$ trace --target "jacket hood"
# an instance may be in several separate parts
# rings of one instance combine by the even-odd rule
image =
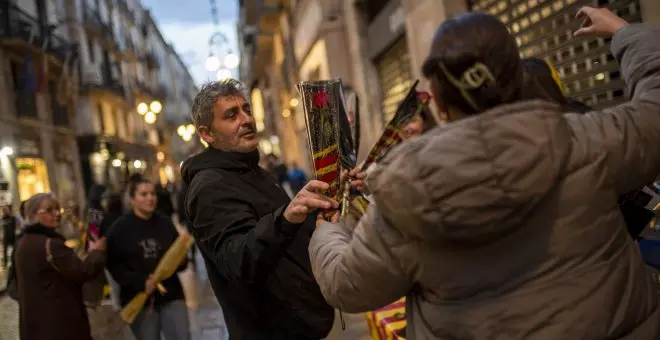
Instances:
[[[259,157],[259,152],[256,148],[254,151],[247,153],[232,152],[224,151],[209,147],[198,154],[191,157],[184,162],[181,169],[183,181],[188,186],[195,175],[200,171],[205,169],[216,168],[233,171],[254,169],[258,167]]]
[[[368,183],[380,212],[396,228],[406,235],[436,242],[484,243],[514,231],[555,184],[562,174],[571,145],[571,132],[558,105],[541,101],[526,101],[498,107],[478,115],[432,130],[420,137],[403,143],[382,161],[369,177]]]

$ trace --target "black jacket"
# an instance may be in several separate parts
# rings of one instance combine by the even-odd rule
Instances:
[[[125,215],[116,220],[109,230],[107,236],[107,255],[106,266],[113,278],[120,286],[120,300],[123,307],[136,295],[145,290],[145,284],[148,277],[156,268],[161,258],[177,238],[178,234],[170,218],[163,214],[157,212],[147,221],[131,213]],[[184,294],[178,276],[175,274],[161,283],[168,292],[163,295],[156,291],[153,295],[153,303],[157,305],[171,301],[184,299]],[[187,262],[183,262],[179,269],[184,270]]]
[[[188,186],[185,199],[185,204],[197,244],[204,257],[212,286],[222,307],[231,340],[288,339],[322,339],[330,332],[334,319],[334,309],[326,303],[312,274],[308,250],[309,241],[315,226],[314,215],[301,225],[290,224],[283,218],[282,214],[290,199],[283,189],[276,184],[272,175],[258,166],[259,155],[257,151],[248,154],[227,152],[209,148],[184,163],[182,171],[184,181]]]

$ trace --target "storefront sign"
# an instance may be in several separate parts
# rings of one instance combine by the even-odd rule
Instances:
[[[401,4],[400,0],[390,0],[372,22],[368,28],[368,39],[369,43],[368,48],[369,55],[372,59],[377,57],[381,53],[398,38],[405,33],[405,11]]]
[[[39,141],[35,140],[21,139],[20,141],[19,139],[18,151],[18,155],[26,157],[27,156],[40,156],[40,152]]]

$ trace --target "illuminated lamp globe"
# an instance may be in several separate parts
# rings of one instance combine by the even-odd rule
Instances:
[[[225,68],[219,69],[216,76],[218,81],[220,81],[232,78],[232,74],[230,70]]]
[[[235,54],[231,52],[229,52],[224,58],[224,64],[227,68],[231,69],[235,69],[239,64],[239,57]]]
[[[194,125],[190,124],[189,123],[186,127],[186,132],[191,135],[193,135],[195,133],[195,129]]]
[[[152,101],[149,106],[150,111],[156,114],[162,113],[161,112],[163,107],[160,101],[156,100],[154,101]]]
[[[133,164],[134,168],[138,169],[142,167],[142,162],[139,160],[135,160]]]
[[[145,114],[145,122],[148,124],[153,124],[155,123],[157,118],[155,113],[154,113],[150,111]]]
[[[217,71],[220,67],[220,60],[214,55],[210,55],[206,60],[205,65],[205,67],[208,71],[212,72]]]
[[[187,130],[185,125],[180,125],[177,129],[177,133],[181,138],[185,133],[186,135]]]
[[[188,142],[192,140],[192,135],[190,134],[184,134],[182,137],[182,139],[186,142]]]
[[[141,115],[145,115],[149,110],[149,106],[145,103],[140,103],[137,107],[137,112]]]

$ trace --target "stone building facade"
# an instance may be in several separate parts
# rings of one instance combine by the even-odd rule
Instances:
[[[574,22],[570,20],[581,6],[596,4],[590,0],[387,0],[295,0],[287,1],[265,0],[263,7],[256,6],[257,1],[242,1],[240,31],[247,27],[239,40],[242,49],[250,52],[243,55],[242,80],[261,93],[265,109],[265,126],[271,126],[263,135],[277,137],[280,153],[287,164],[297,163],[310,172],[311,168],[303,116],[297,100],[296,82],[340,78],[356,92],[360,99],[362,143],[360,156],[365,157],[412,83],[419,78],[421,90],[428,90],[428,85],[421,75],[421,66],[428,52],[436,29],[444,20],[472,10],[481,10],[496,15],[507,24],[517,39],[523,55],[545,58],[557,66],[568,88],[568,94],[597,107],[612,105],[624,100],[622,83],[617,77],[616,65],[611,63],[608,41],[602,40],[591,46],[568,35]],[[608,6],[630,20],[660,23],[660,2],[652,0],[617,1],[605,0],[596,2],[602,6]]]
[[[186,67],[173,49],[162,37],[148,11],[137,0],[0,0],[0,148],[0,195],[0,204],[12,203],[16,208],[21,201],[38,192],[53,191],[64,201],[84,206],[87,189],[93,184],[102,184],[120,191],[131,173],[140,172],[155,180],[176,180],[180,160],[174,158],[169,140],[176,135],[176,125],[185,121],[196,87]],[[139,113],[138,104],[158,102],[151,109],[158,111],[151,120],[143,112]]]

